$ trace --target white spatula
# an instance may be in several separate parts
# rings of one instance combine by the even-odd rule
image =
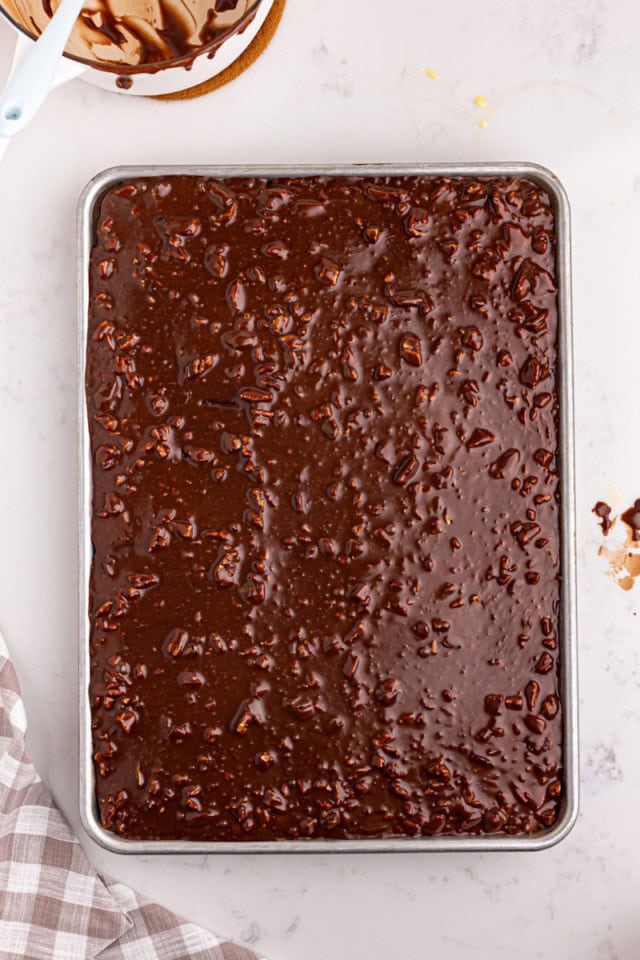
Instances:
[[[38,39],[15,67],[0,98],[0,157],[4,153],[12,137],[23,130],[39,110],[53,83],[55,74],[70,34],[82,9],[84,0],[62,0],[52,19]]]

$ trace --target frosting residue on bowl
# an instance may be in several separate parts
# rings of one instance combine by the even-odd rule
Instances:
[[[256,5],[254,0],[87,0],[67,45],[66,54],[108,68],[156,67],[191,56],[240,26]],[[57,8],[60,0],[5,0],[3,7],[16,24],[32,35],[40,35]]]

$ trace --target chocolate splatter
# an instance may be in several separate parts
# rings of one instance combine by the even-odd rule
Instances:
[[[633,588],[636,578],[640,577],[640,499],[636,499],[633,505],[619,515],[626,526],[625,537],[624,541],[617,546],[609,548],[601,545],[599,549],[599,554],[605,557],[609,565],[609,574],[621,588],[627,591]],[[600,518],[603,535],[607,535],[615,522],[611,518],[611,507],[603,501],[598,501],[592,511]]]
[[[613,525],[613,521],[610,519],[612,510],[609,505],[602,501],[598,501],[591,512],[596,514],[599,519],[603,535],[608,535],[609,531]]]
[[[621,515],[621,519],[629,526],[632,532],[632,537],[633,541],[640,541],[640,499],[636,499],[633,506],[628,509]]]

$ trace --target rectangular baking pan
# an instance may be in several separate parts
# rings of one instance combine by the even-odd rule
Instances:
[[[557,178],[549,170],[531,163],[424,163],[291,166],[126,166],[110,168],[93,178],[82,193],[78,210],[79,261],[78,402],[80,440],[79,481],[79,595],[80,813],[85,829],[93,840],[112,852],[129,854],[292,853],[507,851],[539,850],[551,847],[565,837],[576,822],[578,807],[577,661],[574,434],[570,252],[570,215],[567,195]],[[559,333],[558,348],[558,388],[560,408],[561,566],[562,575],[559,638],[561,661],[560,679],[563,715],[564,796],[559,819],[551,829],[531,835],[405,837],[357,840],[297,840],[230,842],[206,841],[138,841],[122,839],[104,829],[99,821],[93,764],[89,691],[90,664],[88,603],[91,560],[92,473],[85,394],[85,363],[89,265],[93,228],[93,207],[103,191],[115,183],[133,177],[187,175],[220,178],[239,177],[296,178],[319,175],[335,176],[524,177],[542,186],[552,198],[556,220]]]

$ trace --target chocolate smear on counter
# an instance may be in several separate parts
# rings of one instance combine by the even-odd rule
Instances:
[[[632,539],[635,541],[640,541],[640,499],[637,499],[634,503],[634,505],[621,514],[621,518],[632,531]]]
[[[636,578],[640,576],[640,498],[633,505],[619,515],[627,528],[625,540],[617,546],[610,546],[600,545],[599,554],[605,558],[609,565],[609,574],[622,589],[628,591],[634,586]],[[603,534],[607,535],[614,522],[610,520],[611,508],[606,504],[599,501],[593,511],[601,518]]]
[[[600,521],[600,525],[604,536],[606,536],[613,525],[613,521],[610,519],[612,510],[609,505],[602,501],[598,501],[594,507],[592,512],[596,514]]]

